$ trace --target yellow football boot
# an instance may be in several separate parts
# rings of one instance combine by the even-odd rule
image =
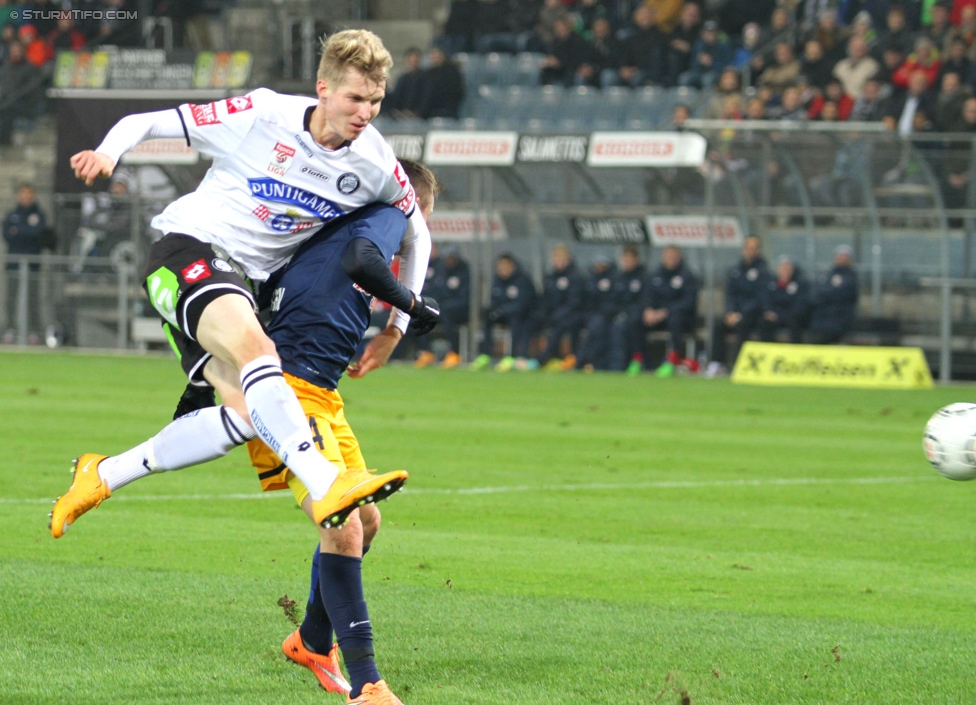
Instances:
[[[54,504],[49,527],[54,538],[60,538],[71,524],[88,511],[96,507],[104,500],[111,496],[111,489],[100,479],[97,468],[100,462],[109,456],[87,453],[74,460],[73,469],[73,481],[66,494],[58,498]]]
[[[376,475],[364,469],[349,469],[341,472],[322,500],[317,501],[313,500],[312,509],[314,521],[325,528],[339,527],[343,525],[351,512],[360,506],[381,501],[401,489],[407,480],[409,474],[401,469],[380,475]]]

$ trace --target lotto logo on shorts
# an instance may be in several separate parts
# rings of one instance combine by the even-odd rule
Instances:
[[[253,106],[251,98],[248,94],[244,96],[237,96],[226,99],[225,102],[228,114],[232,114],[251,109]]]
[[[192,117],[197,126],[211,125],[220,123],[220,119],[217,115],[215,102],[210,104],[200,105],[193,104],[189,105]]]
[[[207,278],[211,276],[211,272],[206,262],[202,258],[183,269],[181,273],[185,281],[189,284],[193,284],[200,280]]]

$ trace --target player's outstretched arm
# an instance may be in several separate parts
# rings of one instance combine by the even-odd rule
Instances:
[[[123,154],[145,140],[157,138],[180,138],[186,136],[178,111],[170,110],[136,114],[125,117],[112,127],[100,145],[94,150],[86,150],[78,153],[71,157],[70,164],[77,178],[84,180],[87,185],[92,185],[97,177],[107,178],[111,176],[118,161]]]
[[[391,323],[382,331],[371,339],[358,362],[351,364],[348,368],[348,373],[351,378],[361,378],[370,372],[383,366],[387,363],[394,349],[403,335],[399,328]]]

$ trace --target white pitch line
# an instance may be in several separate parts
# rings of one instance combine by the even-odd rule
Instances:
[[[689,489],[700,488],[829,485],[856,485],[897,484],[938,480],[935,476],[916,475],[897,477],[825,478],[786,478],[688,481],[656,481],[614,484],[602,483],[531,486],[527,485],[452,489],[408,488],[403,491],[408,494],[465,495],[535,492],[569,492],[662,489]],[[150,502],[187,501],[255,500],[291,498],[292,494],[281,492],[263,493],[201,494],[173,495],[123,495],[112,498],[116,501],[145,501]],[[52,502],[53,498],[0,498],[0,504],[40,504]]]

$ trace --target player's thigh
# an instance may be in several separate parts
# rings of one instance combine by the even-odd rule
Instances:
[[[275,346],[261,326],[253,309],[253,304],[242,296],[232,293],[219,296],[208,303],[200,315],[196,331],[196,336],[202,347],[219,359],[239,370],[246,364],[263,355],[276,355]]]
[[[366,464],[358,440],[355,435],[345,416],[343,408],[333,415],[331,422],[331,431],[343,460],[343,466],[352,469],[366,469]]]

